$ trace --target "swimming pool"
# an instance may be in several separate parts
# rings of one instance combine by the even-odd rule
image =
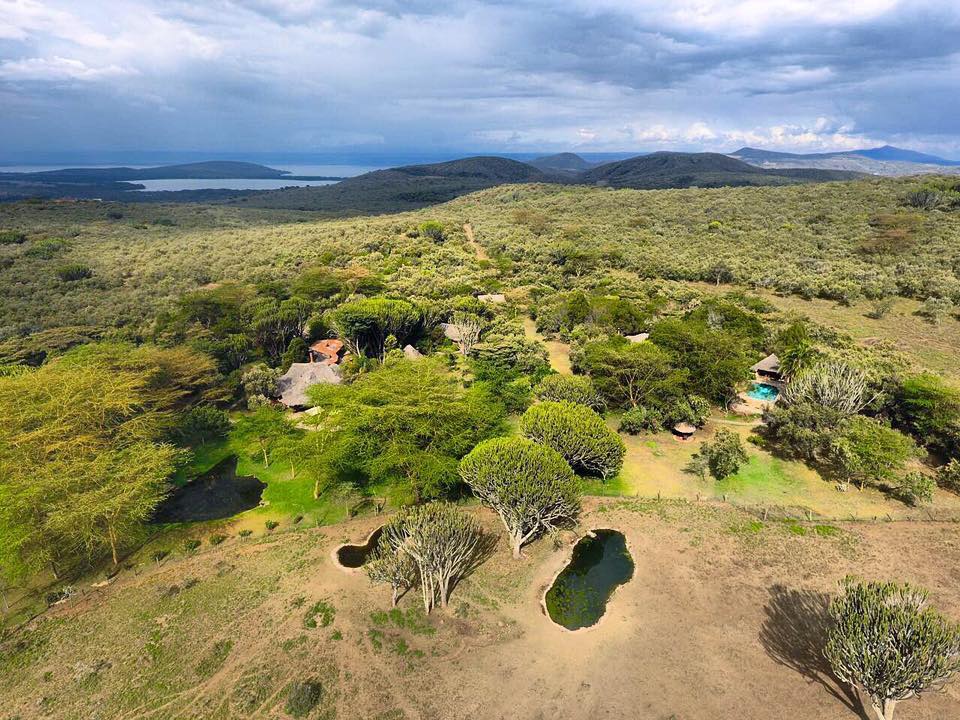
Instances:
[[[779,394],[779,390],[772,385],[764,383],[754,383],[746,395],[753,399],[768,402],[772,402],[776,400]]]

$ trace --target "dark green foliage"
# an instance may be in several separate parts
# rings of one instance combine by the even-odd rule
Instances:
[[[843,422],[831,443],[831,453],[835,466],[846,479],[857,483],[861,488],[867,484],[896,488],[901,484],[906,462],[917,455],[917,449],[912,439],[872,419],[861,416],[855,416]]]
[[[290,687],[284,708],[287,714],[295,718],[302,718],[308,716],[319,703],[322,698],[323,690],[321,683],[313,678],[294,682]]]
[[[765,414],[766,426],[763,431],[781,454],[815,463],[824,462],[830,455],[835,431],[845,419],[846,415],[830,408],[809,402],[781,404],[775,406]]]
[[[581,492],[578,480],[562,455],[552,448],[521,438],[492,438],[479,444],[459,463],[460,476],[478,498],[494,509],[500,517],[509,536],[514,557],[519,557],[523,545],[540,535],[569,523],[579,514]]]
[[[477,379],[491,379],[500,376],[511,378],[522,375],[541,377],[548,371],[547,352],[541,343],[516,335],[500,335],[486,340],[475,345],[472,352],[472,362]]]
[[[590,377],[552,374],[543,378],[534,389],[537,398],[544,401],[565,401],[585,405],[595,410],[600,410],[603,406],[603,402]]]
[[[275,529],[279,526],[278,522],[274,520],[267,520],[265,523],[265,527],[267,531],[271,531]]]
[[[621,417],[619,425],[619,431],[632,435],[636,435],[645,432],[657,432],[663,429],[664,423],[663,415],[659,411],[654,408],[650,408],[641,405],[628,409]]]
[[[344,288],[344,283],[339,273],[331,268],[320,266],[305,270],[292,284],[291,290],[294,295],[313,301],[332,297],[340,293]]]
[[[951,456],[960,456],[960,392],[944,383],[942,379],[932,374],[922,374],[904,378],[894,390],[889,403],[888,411],[895,426],[910,434],[932,450]]]
[[[736,473],[748,459],[746,451],[739,436],[734,432],[724,429],[719,429],[712,442],[703,442],[700,447],[698,456],[715,479],[720,480]]]
[[[688,382],[688,373],[685,369],[676,367],[674,354],[650,342],[633,343],[620,336],[588,343],[571,357],[575,370],[588,374],[605,401],[614,407],[655,406],[680,396]]]
[[[288,369],[294,363],[303,363],[309,361],[309,348],[303,337],[297,336],[291,340],[281,358],[280,365],[281,369]]]
[[[191,408],[181,417],[174,432],[177,440],[183,444],[189,445],[204,444],[208,441],[225,437],[230,431],[230,421],[227,413],[211,405],[199,405]]]
[[[248,333],[267,359],[274,365],[279,363],[283,353],[289,346],[292,340],[302,336],[312,310],[309,302],[301,298],[291,298],[283,300],[267,297],[259,297],[243,305],[243,319]]]
[[[210,544],[216,546],[222,543],[226,540],[228,536],[221,533],[217,533],[210,536],[209,540]]]
[[[687,371],[684,386],[687,392],[700,395],[714,402],[723,403],[736,386],[750,377],[749,369],[757,357],[752,351],[756,338],[740,333],[741,329],[735,326],[733,330],[723,329],[722,322],[716,330],[710,326],[708,319],[681,320],[669,319],[656,324],[651,331],[650,342],[671,352],[674,363]]]
[[[605,424],[601,416],[587,406],[566,402],[543,402],[528,409],[521,419],[521,431],[528,438],[556,450],[575,470],[598,475],[604,478],[617,474],[621,469],[625,452],[625,445],[618,435]]]
[[[415,306],[407,301],[382,298],[371,298],[351,301],[339,306],[332,314],[332,321],[340,338],[355,354],[382,359],[385,353],[385,344],[389,336],[393,336],[399,348],[415,339],[414,335],[419,328],[421,317]]]
[[[869,699],[879,719],[892,720],[896,703],[942,685],[960,669],[960,628],[926,605],[927,591],[904,584],[872,582],[866,583],[849,577],[842,583],[841,594],[831,602],[830,611],[834,624],[829,633],[824,653],[838,679],[859,688]]]
[[[582,325],[617,334],[630,335],[646,330],[666,302],[662,297],[649,301],[640,301],[602,295],[589,295],[579,290],[567,293],[556,293],[545,297],[538,304],[536,311],[537,329],[548,334],[571,332],[575,327]],[[569,257],[565,262],[570,263]]]
[[[503,406],[480,384],[466,391],[437,361],[426,358],[414,361],[404,360],[391,361],[376,371],[360,375],[351,385],[317,385],[309,391],[315,404],[336,415],[336,428],[332,434],[326,462],[334,476],[352,479],[359,484],[386,484],[402,500],[434,498],[450,493],[458,484],[457,463],[478,442],[499,432],[504,413]]]
[[[202,542],[198,539],[194,538],[188,540],[184,542],[184,550],[188,552],[198,549]]]
[[[90,267],[80,263],[70,263],[57,268],[57,274],[60,279],[66,282],[74,282],[92,277],[93,272]]]

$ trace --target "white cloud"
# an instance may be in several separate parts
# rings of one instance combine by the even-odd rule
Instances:
[[[79,60],[59,57],[51,58],[31,58],[15,61],[7,61],[0,63],[0,77],[12,81],[46,81],[57,82],[67,80],[90,82],[138,74],[134,70],[114,65],[91,67]]]

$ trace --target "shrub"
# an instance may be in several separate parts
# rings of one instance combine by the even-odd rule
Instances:
[[[722,428],[717,433],[712,443],[708,442],[702,443],[698,454],[700,459],[704,462],[711,475],[718,481],[736,473],[749,458],[738,434]]]
[[[949,462],[938,469],[936,477],[936,481],[939,486],[950,491],[960,493],[960,460],[952,459]]]
[[[244,538],[248,537],[252,534],[252,530],[248,528],[247,528],[240,530],[238,534],[240,538]]]
[[[279,523],[274,520],[267,520],[265,523],[266,530],[271,531],[278,527]]]
[[[930,322],[936,325],[942,324],[943,319],[947,317],[951,313],[954,308],[954,304],[949,298],[941,297],[929,297],[924,302],[918,312],[918,314],[924,317]]]
[[[536,387],[534,391],[537,398],[544,401],[560,402],[565,401],[584,405],[598,411],[603,408],[603,401],[590,378],[585,376],[577,376],[553,374],[545,376]]]
[[[941,686],[960,668],[960,628],[926,605],[927,591],[903,584],[872,582],[866,583],[849,577],[843,581],[841,594],[831,602],[830,612],[835,624],[829,633],[824,653],[838,679],[859,688],[869,697],[878,718],[892,720],[897,702],[919,695],[928,688]]]
[[[200,539],[190,539],[184,542],[184,550],[189,552],[195,550],[200,547],[201,543]]]
[[[324,600],[319,600],[306,611],[303,623],[306,628],[314,629],[318,627],[326,627],[333,623],[336,612],[334,607],[328,602]]]
[[[658,432],[663,429],[664,425],[663,415],[658,409],[641,406],[637,406],[626,411],[620,419],[619,430],[628,434],[635,435],[645,432]]]
[[[429,238],[436,242],[443,242],[446,238],[444,225],[437,220],[429,220],[420,224],[417,229],[420,236]]]
[[[220,544],[227,539],[227,535],[218,533],[217,534],[211,535],[209,539],[210,544],[215,546]]]
[[[296,718],[300,718],[308,716],[321,700],[323,692],[321,683],[313,679],[303,680],[292,683],[288,692],[285,708],[286,713]]]
[[[63,251],[68,248],[68,243],[64,240],[56,238],[45,238],[33,242],[27,249],[24,254],[31,257],[47,260],[51,259]]]
[[[198,405],[190,409],[181,419],[179,424],[174,433],[176,438],[183,443],[190,445],[199,443],[201,445],[210,440],[224,437],[230,432],[230,423],[228,413],[209,405]]]
[[[917,505],[932,502],[934,489],[936,485],[934,478],[919,472],[909,472],[901,479],[900,483],[893,491],[894,495],[908,505]]]
[[[530,439],[553,448],[563,456],[574,469],[597,474],[604,479],[620,471],[625,453],[625,446],[619,436],[607,426],[596,412],[585,406],[567,402],[545,402],[528,409],[521,419],[521,429],[523,434]]]
[[[92,277],[93,273],[92,269],[83,264],[77,263],[70,263],[59,267],[56,272],[58,276],[62,281],[71,282],[82,280]]]
[[[5,230],[0,232],[0,245],[4,245],[23,244],[27,239],[27,235],[19,231]]]

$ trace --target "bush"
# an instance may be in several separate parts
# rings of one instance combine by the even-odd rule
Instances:
[[[18,231],[4,230],[6,231],[0,231],[0,245],[4,245],[23,244],[27,239],[26,234]]]
[[[616,433],[607,427],[603,420],[596,412],[585,406],[567,402],[544,402],[529,409],[521,418],[521,432],[530,439],[551,447],[562,455],[574,469],[600,475],[604,479],[620,471],[625,453],[624,443]]]
[[[183,546],[185,551],[189,552],[195,550],[200,547],[201,543],[200,539],[190,539],[185,541]]]
[[[663,415],[656,408],[649,408],[642,406],[637,406],[626,411],[620,419],[619,430],[631,435],[635,435],[645,432],[658,432],[663,429],[664,425]]]
[[[711,475],[718,481],[736,473],[748,459],[746,451],[739,436],[735,433],[725,429],[721,429],[717,433],[712,443],[702,442],[698,456],[705,464]]]
[[[296,718],[307,717],[322,699],[323,689],[321,683],[313,679],[294,682],[290,687],[285,706],[286,713]]]
[[[893,490],[893,494],[905,503],[914,506],[924,503],[932,502],[934,489],[936,485],[935,479],[920,472],[912,472],[905,475],[898,486]]]
[[[210,544],[216,546],[222,543],[226,540],[228,536],[224,534],[216,533],[218,534],[211,535],[209,539]]]
[[[59,253],[67,248],[68,245],[66,241],[54,238],[44,238],[31,244],[29,248],[25,251],[25,255],[42,259],[51,259]]]
[[[188,445],[198,444],[203,445],[206,441],[224,437],[229,433],[230,427],[229,417],[226,412],[209,405],[198,405],[190,409],[181,419],[179,424],[174,433],[176,438],[181,442]]]
[[[274,520],[267,520],[265,523],[266,530],[271,531],[278,527],[279,523]]]
[[[244,538],[248,537],[252,534],[252,530],[248,528],[247,528],[240,530],[238,534],[240,538]]]
[[[534,391],[537,398],[543,401],[559,402],[563,401],[585,405],[595,410],[601,410],[603,406],[603,401],[590,378],[585,376],[575,376],[555,374],[545,376],[536,387]]]
[[[444,225],[437,220],[430,220],[422,223],[417,227],[419,235],[429,238],[436,242],[443,242],[446,238]]]
[[[960,460],[952,459],[946,464],[939,468],[937,472],[936,479],[937,484],[941,487],[956,493],[960,493]]]
[[[78,263],[71,263],[59,267],[56,272],[58,276],[62,281],[71,282],[82,280],[92,277],[93,273],[92,269],[85,265]]]

